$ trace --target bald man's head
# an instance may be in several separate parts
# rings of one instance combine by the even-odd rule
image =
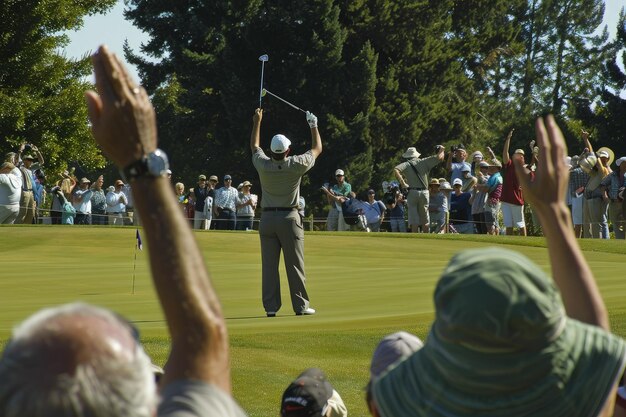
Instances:
[[[76,303],[42,310],[21,323],[13,332],[13,336],[0,359],[0,380],[4,381],[0,386],[0,416],[42,416],[46,415],[65,416],[99,415],[152,416],[156,402],[156,390],[149,359],[135,339],[133,329],[118,316],[108,310],[81,303]]]

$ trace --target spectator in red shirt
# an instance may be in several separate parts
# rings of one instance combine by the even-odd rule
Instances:
[[[501,207],[503,220],[507,235],[512,235],[515,227],[518,228],[520,236],[526,236],[526,229],[524,217],[524,200],[522,190],[516,176],[514,165],[514,161],[518,160],[522,162],[524,172],[532,178],[533,174],[524,163],[524,152],[521,148],[515,150],[512,157],[509,154],[509,148],[510,142],[514,129],[512,129],[507,136],[504,144],[503,153],[503,167],[504,171],[501,201]]]

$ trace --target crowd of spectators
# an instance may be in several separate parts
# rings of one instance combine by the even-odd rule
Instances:
[[[343,169],[335,170],[335,183],[321,186],[327,205],[328,213],[325,221],[315,213],[308,213],[314,228],[331,231],[404,232],[482,234],[527,234],[526,215],[531,214],[536,235],[540,225],[531,207],[527,207],[513,168],[515,159],[523,162],[526,174],[532,178],[536,168],[538,147],[530,144],[531,160],[525,164],[526,151],[516,148],[511,156],[508,149],[513,130],[504,141],[502,159],[498,159],[491,148],[487,148],[488,160],[480,150],[473,151],[470,163],[463,145],[452,146],[446,161],[448,177],[434,178],[428,174],[443,158],[443,147],[438,147],[435,155],[425,158],[412,146],[402,156],[404,161],[394,169],[395,181],[384,181],[380,190],[367,185],[359,192],[349,183]],[[111,225],[138,225],[141,221],[134,214],[131,186],[116,178],[105,188],[105,178],[101,175],[93,182],[85,177],[78,179],[72,171],[64,171],[56,182],[50,182],[43,170],[44,158],[38,148],[31,144],[23,144],[18,150],[7,154],[0,175],[0,224],[24,224],[37,223]],[[570,209],[576,237],[625,239],[624,204],[623,194],[626,175],[626,156],[614,160],[611,149],[602,148],[594,152],[587,132],[582,131],[583,151],[566,159],[571,172],[565,201]],[[173,183],[174,194],[192,228],[200,230],[252,230],[258,228],[257,195],[252,192],[253,184],[247,179],[234,188],[231,174],[224,175],[221,187],[217,175],[206,176],[198,175],[197,185],[187,189],[182,182]],[[306,216],[303,196],[299,209],[301,216]]]

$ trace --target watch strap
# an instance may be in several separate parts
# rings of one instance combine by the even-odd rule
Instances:
[[[132,163],[121,170],[120,173],[125,183],[127,183],[139,177],[146,175],[149,171],[148,168],[147,159],[144,155],[144,157]]]

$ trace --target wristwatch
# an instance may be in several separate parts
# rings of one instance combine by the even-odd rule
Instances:
[[[129,182],[137,178],[145,176],[154,177],[162,177],[166,176],[169,165],[168,156],[160,149],[156,149],[156,150],[148,154],[142,158],[132,163],[119,172],[120,173],[125,183]]]

